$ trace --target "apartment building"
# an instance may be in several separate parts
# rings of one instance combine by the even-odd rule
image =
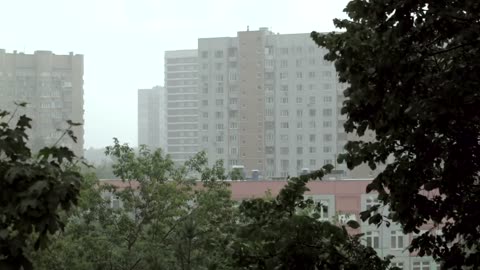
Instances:
[[[198,40],[199,125],[200,149],[206,150],[210,161],[222,159],[228,168],[235,166],[244,166],[248,176],[254,171],[258,171],[264,178],[283,177],[298,175],[303,169],[317,169],[326,164],[334,164],[345,137],[339,127],[338,117],[341,92],[346,86],[337,82],[335,69],[332,63],[324,60],[325,50],[317,47],[308,34],[274,34],[265,27],[257,31],[239,31],[236,37],[202,38]],[[344,168],[338,165],[337,169]]]
[[[78,140],[76,144],[66,135],[59,141],[64,129],[68,128],[67,120],[84,124],[83,76],[84,70],[83,55],[71,53],[67,55],[57,55],[49,51],[36,51],[32,54],[18,53],[19,52],[8,53],[0,48],[0,108],[13,112],[15,108],[14,102],[28,102],[26,108],[18,108],[17,115],[24,114],[33,119],[32,129],[29,133],[29,144],[35,151],[44,146],[52,146],[58,141],[57,145],[69,146],[79,156],[83,156],[84,134],[84,125],[72,128]]]
[[[180,50],[176,51],[167,51],[165,54],[165,81],[167,112],[167,151],[176,163],[182,163],[187,160],[199,151],[199,114],[198,83],[198,58],[197,50]]]
[[[166,95],[165,88],[158,86],[156,86],[150,89],[138,89],[138,145],[145,145],[149,147],[149,149],[155,149],[160,148],[166,151],[167,141],[167,133],[166,126],[167,128],[166,105]]]

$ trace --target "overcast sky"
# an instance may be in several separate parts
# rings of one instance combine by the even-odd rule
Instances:
[[[346,17],[343,10],[349,0],[151,0],[0,0],[2,13],[0,17],[0,47],[10,52],[14,50],[32,53],[36,50],[50,50],[57,54],[66,54],[71,51],[84,55],[85,67],[84,79],[85,121],[85,148],[94,147],[104,147],[112,143],[112,138],[116,137],[133,146],[137,146],[137,89],[163,85],[164,75],[163,57],[166,50],[185,49],[196,49],[198,37],[235,36],[237,31],[246,29],[248,24],[251,30],[256,30],[260,27],[269,27],[273,32],[286,33],[308,33],[314,30],[323,32],[334,30],[332,19]]]

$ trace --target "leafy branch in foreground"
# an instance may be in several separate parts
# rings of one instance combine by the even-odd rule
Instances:
[[[31,119],[23,115],[19,117],[15,125],[11,127],[10,122],[13,118],[13,113],[7,122],[5,119],[10,113],[0,110],[0,269],[31,269],[32,265],[26,254],[32,246],[36,250],[47,247],[49,235],[63,229],[63,223],[59,216],[60,211],[69,210],[77,201],[77,197],[82,180],[82,176],[74,166],[77,158],[72,151],[65,147],[45,147],[34,157],[27,145],[28,136],[26,131],[31,128],[30,123]],[[17,106],[26,106],[23,103]]]

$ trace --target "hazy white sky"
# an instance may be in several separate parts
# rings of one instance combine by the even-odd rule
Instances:
[[[272,31],[282,33],[308,33],[312,31],[334,31],[333,18],[346,18],[343,10],[349,0],[90,0],[0,0],[2,14],[0,18],[0,47],[10,52],[14,50],[32,53],[36,50],[50,50],[57,54],[66,54],[71,51],[84,55],[85,67],[84,79],[85,121],[85,148],[94,147],[103,147],[112,143],[112,138],[116,137],[133,146],[137,145],[137,89],[163,85],[164,74],[163,61],[164,51],[179,49],[196,49],[198,37],[235,36],[237,31],[246,29],[248,24],[252,30],[268,26]]]

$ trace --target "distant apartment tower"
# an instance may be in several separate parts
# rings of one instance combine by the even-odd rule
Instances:
[[[166,97],[165,88],[158,86],[156,86],[150,89],[142,89],[138,90],[138,145],[146,145],[152,150],[159,148],[166,151],[167,140],[166,135],[167,134],[166,127],[167,127],[166,120]]]
[[[202,38],[198,40],[199,85],[200,149],[206,150],[210,161],[222,159],[229,169],[233,166],[244,166],[248,176],[257,169],[265,178],[293,176],[297,175],[304,169],[318,169],[327,164],[334,164],[344,142],[343,127],[339,128],[338,114],[339,95],[346,86],[338,82],[333,63],[323,60],[326,50],[317,46],[307,34],[274,34],[264,27],[257,31],[239,31],[236,37]]]
[[[56,55],[49,51],[37,51],[33,54],[14,53],[7,53],[1,48],[0,53],[0,108],[11,111],[15,110],[14,102],[28,102],[27,108],[19,108],[17,114],[25,114],[33,119],[29,143],[34,150],[44,146],[53,146],[62,136],[62,131],[68,127],[66,120],[74,121],[83,124],[72,129],[79,142],[75,143],[65,135],[57,144],[71,147],[77,155],[83,155],[84,135],[84,125],[83,75],[84,71],[83,55],[74,54],[64,55]]]
[[[199,151],[199,122],[198,76],[198,59],[197,50],[179,50],[177,51],[167,51],[165,54],[165,82],[167,109],[167,151],[175,162],[182,163],[194,155]]]

